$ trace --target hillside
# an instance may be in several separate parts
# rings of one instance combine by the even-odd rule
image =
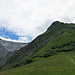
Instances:
[[[1,72],[0,71],[0,75],[75,75],[75,51],[71,52],[73,51],[69,52],[65,52],[64,54],[64,52],[57,55],[46,58],[42,59],[44,58],[38,58],[34,59],[34,62],[27,65],[26,65],[19,67],[9,70]]]
[[[18,51],[11,57],[9,59],[1,68],[1,70],[4,70],[12,68],[19,67],[19,68],[14,69],[4,72],[0,73],[3,74],[5,74],[6,73],[10,75],[20,75],[22,74],[18,72],[19,70],[21,71],[19,72],[23,72],[23,74],[22,75],[26,74],[27,75],[32,74],[30,75],[35,75],[36,73],[36,75],[40,74],[45,75],[45,74],[50,75],[50,72],[53,75],[60,75],[60,74],[62,75],[65,74],[65,73],[71,75],[71,72],[72,72],[74,73],[72,75],[74,75],[75,73],[73,72],[74,68],[75,64],[74,65],[75,61],[74,63],[75,59],[74,60],[75,55],[74,57],[75,50],[74,52],[75,48],[75,24],[71,24],[63,23],[58,21],[54,21],[56,22],[53,22],[51,26],[48,28],[46,32],[40,35],[30,43],[26,46],[22,48]],[[20,69],[23,68],[22,70],[20,70]],[[13,71],[16,70],[15,72]],[[43,68],[44,66],[44,70]],[[61,73],[63,73],[64,74],[62,74]],[[29,63],[31,64],[28,64]],[[23,66],[24,65],[26,66]],[[23,67],[20,67],[21,66]],[[53,71],[50,71],[51,70]]]

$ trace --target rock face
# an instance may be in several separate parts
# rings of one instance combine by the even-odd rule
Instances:
[[[11,51],[18,50],[23,47],[27,45],[29,43],[21,43],[9,41],[7,41],[0,39],[0,51],[3,50]],[[2,49],[2,47],[3,47],[3,48]]]
[[[0,39],[0,65],[4,64],[8,58],[12,56],[16,51],[17,50],[18,50],[23,47],[29,44],[27,43],[23,43],[17,42],[7,41]]]
[[[6,48],[5,49],[1,43],[0,44],[0,55],[7,54],[8,54],[8,50]]]

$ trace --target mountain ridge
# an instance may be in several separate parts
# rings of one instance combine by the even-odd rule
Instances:
[[[18,42],[8,41],[0,39],[0,43],[9,51],[19,50],[20,48],[27,45],[29,43],[24,43]]]
[[[8,58],[12,56],[16,51],[20,49],[20,48],[25,46],[29,44],[27,43],[22,43],[18,42],[8,41],[0,39],[0,65],[4,64]]]
[[[75,36],[75,24],[70,23],[70,24],[65,23],[57,21],[56,21],[54,22],[53,22],[51,26],[47,29],[47,31],[40,35],[36,38],[30,43],[26,46],[22,48],[13,55],[15,56],[10,57],[7,61],[3,66],[5,66],[2,68],[6,67],[10,68],[10,65],[13,69],[15,67],[24,65],[33,61],[33,59],[37,58],[36,57],[40,58],[44,58],[49,57],[55,55],[56,55],[61,52],[65,52],[75,50],[75,46],[74,48],[75,44],[74,45],[75,41],[74,36],[75,38],[74,34]],[[14,63],[13,65],[11,64]]]

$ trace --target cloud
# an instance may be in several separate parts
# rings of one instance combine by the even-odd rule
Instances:
[[[0,35],[0,39],[9,41],[18,42],[23,42],[25,41],[13,40],[10,38],[5,38],[1,36]]]
[[[0,27],[3,27],[7,29],[8,31],[12,31],[14,33],[18,36],[19,36],[18,40],[27,41],[25,40],[29,41],[35,38],[38,35],[44,32],[50,25],[53,21],[57,20],[65,22],[75,22],[75,1],[73,0],[0,0]],[[31,36],[31,39],[30,38]]]
[[[19,37],[18,41],[25,42],[23,41],[27,42],[30,41],[28,37]]]

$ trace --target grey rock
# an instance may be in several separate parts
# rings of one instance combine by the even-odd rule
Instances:
[[[21,48],[27,45],[29,43],[23,43],[10,41],[7,41],[0,39],[0,43],[6,50],[11,51],[19,50]]]
[[[29,44],[27,43],[22,43],[18,42],[8,41],[0,39],[0,66],[5,63],[8,59],[10,57],[18,50],[23,47]]]

